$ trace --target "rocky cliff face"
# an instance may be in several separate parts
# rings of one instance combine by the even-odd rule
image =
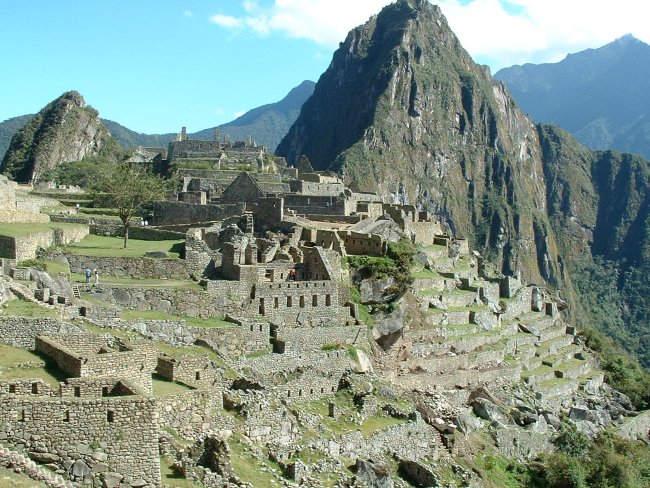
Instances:
[[[64,162],[80,160],[87,156],[96,156],[110,135],[99,119],[98,114],[94,109],[87,107],[82,96],[76,92],[72,91],[64,94],[45,107],[14,135],[8,150],[0,166],[0,172],[19,182],[26,182],[36,180],[46,171],[54,168]]]
[[[546,182],[537,128],[518,108],[504,87],[492,79],[487,68],[476,65],[450,29],[439,8],[421,0],[402,0],[388,6],[364,25],[351,31],[316,86],[314,94],[304,105],[300,116],[276,151],[294,163],[301,154],[306,154],[317,169],[335,168],[361,189],[374,190],[394,201],[416,204],[439,215],[455,234],[467,237],[510,275],[521,270],[525,279],[536,281],[542,279],[556,285],[562,282],[562,272],[558,264],[557,245],[546,214]]]

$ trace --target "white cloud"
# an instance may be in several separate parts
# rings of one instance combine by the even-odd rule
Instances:
[[[209,18],[211,22],[223,27],[232,29],[235,28],[240,28],[244,26],[244,23],[242,19],[231,16],[216,14]]]
[[[189,10],[185,10],[183,13],[183,16],[190,18],[194,17],[193,16],[193,12]]]
[[[246,113],[246,111],[240,110],[242,111],[237,111],[233,114],[235,118],[239,118],[240,117]]]
[[[646,42],[650,42],[650,32],[647,28],[647,20],[650,16],[650,4],[636,0],[618,0],[615,4],[608,0],[469,0],[437,0],[450,25],[470,54],[481,61],[488,62],[495,69],[516,63],[557,61],[570,52],[575,52],[591,47],[598,47],[627,33],[631,33]],[[228,29],[248,29],[263,36],[276,32],[295,38],[307,39],[332,49],[344,40],[350,29],[365,22],[371,16],[379,12],[391,0],[273,0],[245,0],[241,2],[243,15],[236,17],[218,14],[210,18],[212,22]]]

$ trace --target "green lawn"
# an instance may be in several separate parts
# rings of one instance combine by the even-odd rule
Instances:
[[[57,222],[49,222],[45,223],[0,223],[0,235],[12,237],[16,237],[25,236],[39,232],[55,229],[78,228],[82,228],[86,226],[82,224],[63,223]]]
[[[175,382],[169,381],[158,375],[152,375],[152,380],[153,392],[155,396],[160,396],[171,395],[179,393],[183,393],[191,390],[191,388],[181,384]]]
[[[160,463],[161,473],[161,483],[165,486],[176,488],[199,488],[203,485],[184,478],[177,474],[172,467],[174,460],[169,456],[163,456]]]
[[[5,303],[1,309],[0,307],[0,316],[4,316],[37,317],[58,317],[58,311],[54,309],[44,307],[32,302],[19,299],[15,299]]]
[[[43,358],[40,354],[20,348],[0,344],[0,377],[3,381],[15,379],[41,379],[50,385],[54,388],[58,388],[60,382],[66,379],[67,375],[57,367],[54,363]],[[19,367],[20,364],[30,363],[30,367]]]
[[[124,320],[134,320],[138,319],[149,320],[185,320],[188,326],[206,328],[223,328],[234,327],[234,324],[219,318],[204,318],[206,319],[183,316],[170,315],[163,312],[152,310],[147,311],[137,310],[125,310],[127,309],[121,311],[121,318]]]
[[[198,282],[190,280],[152,279],[138,279],[126,277],[113,277],[112,276],[100,276],[100,285],[107,285],[117,287],[134,287],[141,288],[152,287],[175,288],[189,288],[197,290],[205,290]],[[72,284],[85,284],[85,277],[79,273],[73,273],[70,278]]]
[[[124,239],[119,237],[113,237],[92,235],[88,235],[82,240],[75,244],[68,245],[62,248],[62,252],[73,254],[91,256],[114,257],[142,257],[148,251],[164,251],[168,252],[170,257],[177,259],[184,245],[184,240],[147,241],[143,240],[129,239],[127,249],[124,248]]]

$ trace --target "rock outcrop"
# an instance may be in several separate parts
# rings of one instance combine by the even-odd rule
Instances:
[[[97,155],[110,137],[108,130],[102,125],[97,111],[87,106],[82,96],[73,90],[65,93],[45,107],[15,134],[0,166],[0,172],[19,182],[25,183],[36,180],[46,171],[56,168],[61,163],[80,160],[87,156]]]

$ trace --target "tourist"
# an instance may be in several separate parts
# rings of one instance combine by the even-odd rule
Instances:
[[[92,272],[90,268],[86,268],[84,274],[85,272],[85,279],[86,285],[90,285],[90,281],[92,274]]]
[[[289,278],[291,281],[295,281],[296,277],[296,271],[293,267],[289,272]]]
[[[99,285],[99,273],[97,269],[95,267],[94,272],[95,280],[94,284],[97,285]]]

